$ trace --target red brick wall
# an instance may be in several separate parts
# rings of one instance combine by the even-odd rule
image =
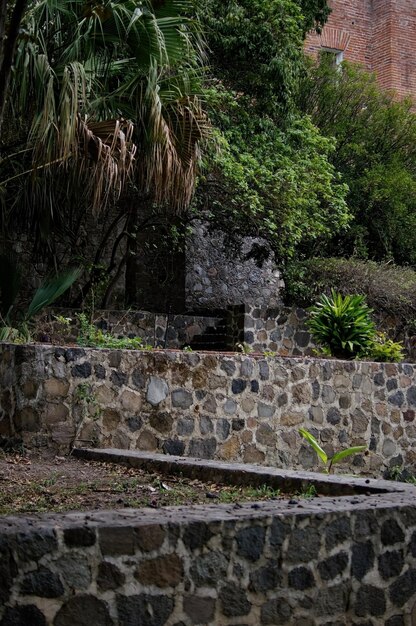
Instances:
[[[379,82],[383,87],[396,90],[399,96],[411,95],[416,97],[416,0],[328,0],[333,12],[321,35],[314,33],[308,35],[305,46],[307,53],[316,54],[321,47],[343,50],[345,59],[361,63],[368,69],[376,72]]]

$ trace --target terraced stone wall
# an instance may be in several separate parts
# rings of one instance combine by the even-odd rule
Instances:
[[[0,436],[22,436],[28,446],[53,446],[65,452],[74,444],[91,446],[160,451],[170,454],[257,463],[292,469],[317,469],[317,458],[299,435],[298,428],[305,427],[317,437],[328,454],[348,445],[368,445],[369,452],[349,459],[341,469],[378,476],[388,467],[403,466],[414,470],[416,465],[416,365],[340,361],[308,358],[256,357],[236,354],[190,353],[167,351],[142,352],[138,351],[85,349],[35,345],[21,346],[2,344],[0,348]]]
[[[276,626],[280,625],[317,626],[332,624],[339,626],[403,626],[415,623],[416,577],[416,513],[409,497],[407,504],[389,501],[389,496],[357,496],[338,500],[323,498],[318,506],[305,502],[302,507],[261,503],[254,511],[251,505],[171,508],[158,511],[144,510],[40,516],[29,518],[1,518],[0,523],[0,626],[6,626],[182,626],[205,625]]]
[[[216,315],[208,316],[165,314],[158,314],[148,311],[95,310],[92,320],[97,328],[118,338],[123,337],[138,337],[142,339],[144,345],[174,349],[181,348],[205,333],[209,327],[217,328],[224,320]],[[66,343],[76,343],[80,332],[77,316],[81,311],[66,309],[52,309],[37,317],[35,329],[32,334],[37,340],[47,343],[52,337],[59,338]],[[68,324],[63,324],[60,318],[68,319]]]

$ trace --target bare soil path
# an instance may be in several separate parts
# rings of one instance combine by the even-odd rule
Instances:
[[[211,504],[288,498],[268,486],[258,487],[238,487],[231,485],[207,483],[183,477],[173,476],[165,476],[159,473],[130,468],[109,463],[79,460],[69,456],[55,456],[47,452],[41,454],[32,452],[16,453],[7,453],[0,450],[0,515],[39,513],[149,506],[156,508],[170,505]]]

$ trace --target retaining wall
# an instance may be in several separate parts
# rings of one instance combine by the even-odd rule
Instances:
[[[0,518],[0,626],[7,626],[154,626],[232,625],[361,626],[410,626],[416,623],[416,510],[414,506],[414,488],[406,487],[402,494],[368,495],[289,502],[214,506],[172,507],[157,511],[149,509],[33,516],[26,518]]]
[[[308,501],[297,499],[252,504],[181,507],[171,507],[156,511],[151,509],[42,515],[25,518],[8,517],[0,519],[0,626],[131,626],[137,624],[141,626],[245,625],[352,626],[409,626],[416,623],[416,509],[414,505],[414,487],[377,481],[341,479],[342,487],[359,493],[368,482],[367,495],[316,498]],[[303,483],[309,479],[318,484],[331,483],[337,493],[336,481],[312,474],[279,473],[272,470],[274,480]],[[240,467],[244,480],[251,471],[259,475],[259,467]],[[228,472],[217,463],[209,463],[208,472]],[[151,454],[141,460],[137,457],[130,462],[152,464]],[[193,468],[205,472],[201,462]]]
[[[329,455],[338,449],[352,445],[367,445],[370,453],[352,457],[342,469],[379,476],[386,467],[404,466],[414,470],[416,465],[414,442],[416,435],[416,365],[341,361],[307,358],[255,357],[236,354],[192,353],[161,351],[145,352],[121,350],[115,351],[34,345],[24,346],[0,344],[0,436],[20,435],[29,446],[54,446],[65,451],[74,443],[107,447],[156,451],[187,456],[258,463],[280,467],[312,469],[317,467],[316,455],[298,434],[298,428],[304,427],[317,436]]]

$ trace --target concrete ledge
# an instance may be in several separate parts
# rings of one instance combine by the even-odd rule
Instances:
[[[73,456],[83,459],[124,464],[128,466],[160,471],[166,474],[180,474],[193,478],[210,481],[225,482],[238,485],[249,485],[258,486],[266,484],[274,488],[280,488],[287,492],[302,490],[310,485],[314,485],[320,495],[342,496],[357,494],[362,494],[368,496],[378,494],[398,494],[407,495],[411,498],[416,497],[416,487],[406,483],[397,483],[390,481],[356,477],[345,475],[329,475],[313,472],[283,470],[278,468],[259,466],[251,464],[233,463],[136,451],[112,448],[103,449],[74,448],[72,452]]]
[[[237,623],[246,626],[322,626],[335,623],[341,626],[374,626],[413,625],[416,596],[416,489],[411,486],[333,476],[327,478],[316,474],[302,473],[297,480],[337,488],[337,484],[366,490],[370,495],[354,495],[297,500],[292,504],[280,501],[226,505],[134,509],[0,518],[0,626],[74,626],[84,624],[99,626],[195,626],[231,626]],[[239,475],[264,481],[268,478],[296,481],[294,473],[251,466],[242,475],[240,466],[189,459],[162,458],[144,454],[109,451],[77,450],[76,455],[103,460],[122,459],[132,464],[160,469],[176,467],[181,471],[214,472],[235,480]]]

